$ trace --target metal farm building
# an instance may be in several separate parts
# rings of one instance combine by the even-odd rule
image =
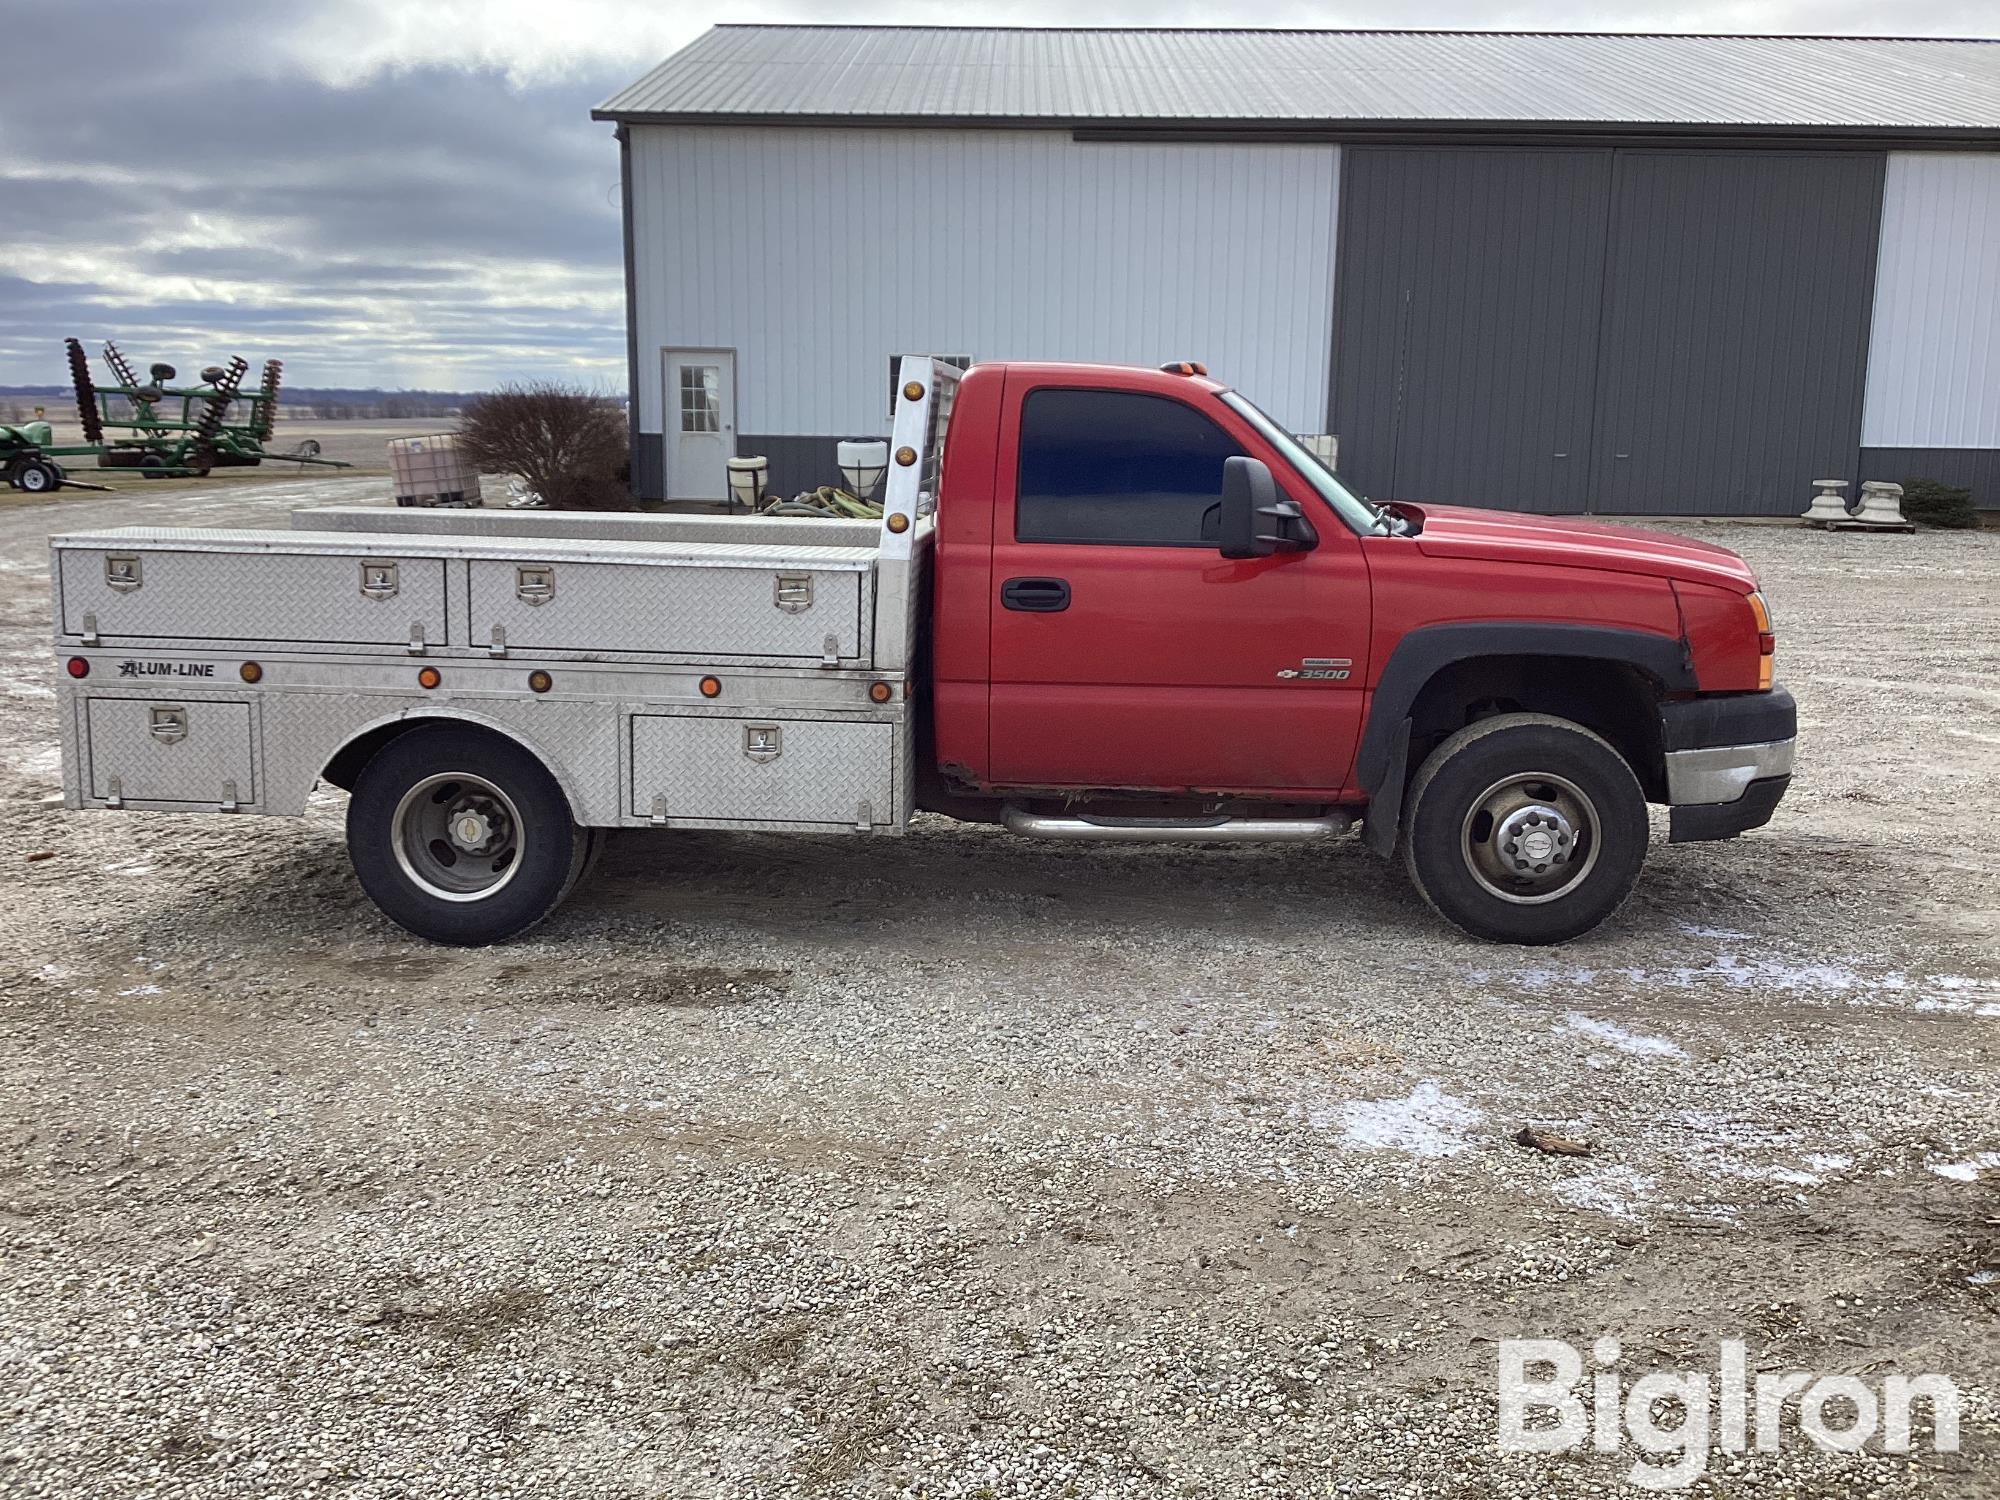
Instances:
[[[1301,433],[1336,435],[1341,472],[1369,495],[1551,512],[1781,514],[1804,510],[1814,478],[1944,478],[2000,505],[2000,42],[1476,33],[745,27],[716,27],[595,112],[618,125],[624,171],[634,477],[644,497],[722,499],[724,457],[765,453],[780,491],[834,481],[837,440],[886,434],[892,354],[1146,362],[1197,359]]]

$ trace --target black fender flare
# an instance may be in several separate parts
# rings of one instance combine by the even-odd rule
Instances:
[[[1441,669],[1461,661],[1483,657],[1520,656],[1608,660],[1639,668],[1669,692],[1696,691],[1698,683],[1684,638],[1629,628],[1520,621],[1484,621],[1430,626],[1411,631],[1397,643],[1377,680],[1356,755],[1355,779],[1369,799],[1363,838],[1369,847],[1386,856],[1393,849],[1400,820],[1412,708],[1423,689]]]

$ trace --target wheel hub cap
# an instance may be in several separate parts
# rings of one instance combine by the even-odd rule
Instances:
[[[1545,874],[1553,867],[1566,863],[1575,845],[1574,831],[1566,818],[1554,808],[1536,805],[1517,810],[1504,819],[1496,830],[1496,841],[1507,863],[1520,874]]]
[[[478,851],[487,844],[492,837],[492,826],[487,815],[480,810],[468,808],[457,813],[453,818],[450,826],[452,840],[461,848],[468,851]]]

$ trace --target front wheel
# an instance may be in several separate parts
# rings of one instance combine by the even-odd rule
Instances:
[[[1644,793],[1626,760],[1600,736],[1570,721],[1537,714],[1506,714],[1478,722],[1452,735],[1426,758],[1411,787],[1404,823],[1404,862],[1413,882],[1437,912],[1470,934],[1493,941],[1532,945],[1564,942],[1593,929],[1618,909],[1633,888],[1644,860],[1649,836]]]
[[[411,730],[392,740],[368,762],[355,782],[346,820],[350,857],[362,886],[386,915],[414,934],[438,942],[479,947],[517,936],[541,921],[561,902],[583,869],[591,841],[572,821],[567,798],[543,764],[522,746],[488,731],[457,724],[434,724]]]

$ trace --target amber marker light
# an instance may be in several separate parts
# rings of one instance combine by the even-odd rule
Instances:
[[[90,669],[90,665],[87,659],[80,657],[72,657],[66,660],[65,668],[69,676],[74,679],[81,679],[88,676]]]
[[[896,449],[895,460],[898,465],[906,467],[914,465],[917,461],[918,456],[916,450],[906,445]]]
[[[903,388],[903,394],[906,400],[915,401],[921,399],[924,393],[924,387],[918,382],[912,381],[906,383]]]
[[[426,689],[435,689],[441,684],[442,674],[436,667],[427,666],[419,670],[417,677],[420,686]]]
[[[879,681],[872,684],[869,689],[869,695],[872,701],[878,704],[888,703],[894,694],[890,683]]]
[[[532,691],[539,694],[548,692],[552,686],[552,675],[545,670],[538,670],[530,672],[528,679],[528,685]]]
[[[1759,666],[1758,691],[1769,691],[1774,685],[1775,634],[1769,609],[1760,592],[1752,592],[1747,596],[1758,634]]]
[[[712,676],[704,676],[699,683],[699,691],[703,697],[712,699],[718,697],[722,690],[722,684],[719,678]]]
[[[909,517],[901,512],[894,512],[889,515],[886,521],[887,528],[891,533],[900,534],[906,531],[909,525]]]
[[[239,677],[246,683],[254,684],[260,681],[263,675],[263,670],[260,664],[254,661],[246,661],[239,666]]]

